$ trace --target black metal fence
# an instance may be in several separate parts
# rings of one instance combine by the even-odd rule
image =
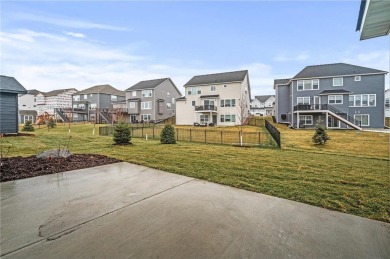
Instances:
[[[175,128],[175,136],[178,141],[184,141],[205,143],[214,144],[241,145],[241,135],[239,131],[232,131],[212,129],[197,129]],[[242,145],[249,146],[277,147],[270,133],[264,132],[250,132],[242,131]],[[130,127],[132,135],[132,137],[136,138],[159,139],[163,127],[150,127],[148,128],[144,127],[140,128]],[[113,134],[114,130],[113,126],[99,127],[99,135],[107,136]]]
[[[266,119],[265,121],[265,126],[268,131],[271,135],[277,144],[280,149],[281,147],[281,139],[279,130],[275,127],[269,122]]]

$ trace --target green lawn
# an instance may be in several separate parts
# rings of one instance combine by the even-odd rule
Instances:
[[[307,137],[311,137],[313,131],[299,131],[282,128],[282,145],[286,147],[282,149],[249,148],[182,142],[175,145],[161,145],[157,140],[132,139],[133,145],[127,146],[114,146],[111,137],[92,135],[93,125],[80,125],[71,127],[69,147],[73,153],[96,153],[106,155],[127,161],[175,173],[288,199],[378,220],[390,222],[389,210],[390,202],[388,193],[389,181],[388,137],[377,133],[368,134],[349,131],[328,132],[332,139],[326,148],[321,149],[311,146]],[[40,151],[65,145],[69,139],[68,128],[64,126],[59,126],[49,132],[45,129],[40,129],[35,132],[33,137],[12,137],[2,138],[4,156],[23,156],[34,155]],[[351,149],[345,149],[345,156],[341,147],[336,142],[345,138],[345,145],[354,145],[351,140],[360,143],[358,150]],[[378,147],[383,153],[375,151]]]

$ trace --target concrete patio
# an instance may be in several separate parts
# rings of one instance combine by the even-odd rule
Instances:
[[[123,162],[115,164],[38,177],[11,182],[1,183],[1,255],[5,258],[188,258],[390,258],[390,224],[336,212],[300,203],[220,185]]]

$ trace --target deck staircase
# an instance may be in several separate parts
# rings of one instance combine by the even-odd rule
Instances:
[[[340,121],[353,128],[358,130],[362,130],[360,121],[355,119],[352,117],[332,106],[327,104],[315,104],[309,105],[303,104],[305,105],[296,105],[294,108],[294,112],[300,112],[319,111],[328,112],[328,114],[334,117]]]
[[[66,114],[62,108],[55,108],[55,113],[59,115],[59,116],[65,123],[70,122],[70,119]]]
[[[108,109],[102,109],[98,111],[100,112],[99,113],[101,117],[106,123],[111,124],[113,123],[113,119],[111,114],[110,114]]]

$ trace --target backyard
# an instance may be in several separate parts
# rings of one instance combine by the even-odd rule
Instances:
[[[389,178],[388,147],[389,135],[381,133],[350,131],[329,131],[330,141],[324,148],[316,148],[311,142],[312,130],[293,130],[283,126],[277,125],[282,135],[282,149],[270,148],[244,148],[225,145],[215,145],[180,141],[175,145],[161,145],[158,140],[132,139],[132,146],[114,146],[111,136],[99,136],[97,129],[93,135],[93,125],[85,125],[72,125],[70,135],[67,125],[59,125],[49,131],[45,128],[38,129],[30,136],[7,137],[1,139],[2,145],[3,157],[24,156],[34,155],[44,150],[63,147],[69,142],[69,148],[72,153],[86,154],[87,153],[102,154],[125,161],[163,170],[170,172],[283,198],[373,219],[390,222],[389,210],[390,202],[388,195]]]

